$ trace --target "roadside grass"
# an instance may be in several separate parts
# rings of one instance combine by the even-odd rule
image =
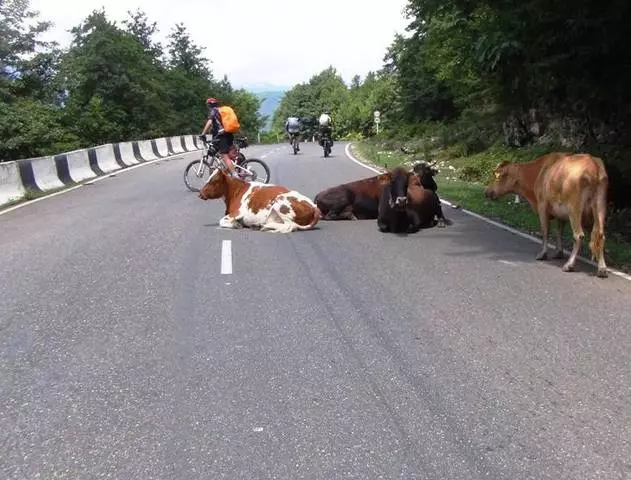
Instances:
[[[526,149],[508,154],[500,148],[466,157],[455,155],[454,150],[446,149],[432,152],[428,160],[437,161],[440,172],[436,178],[439,188],[439,196],[456,205],[539,238],[541,234],[538,217],[525,200],[515,203],[515,195],[508,195],[500,200],[492,201],[484,198],[485,184],[472,178],[490,178],[492,171],[500,161],[505,160],[520,162],[528,161],[549,150],[538,147],[533,149]],[[624,210],[608,214],[606,229],[605,256],[608,266],[631,274],[631,211]],[[368,141],[352,143],[351,150],[358,159],[374,165],[392,167],[413,161],[414,157],[398,151],[388,151]],[[588,248],[589,232],[586,232],[580,254],[586,258],[591,258],[591,253]],[[572,245],[571,229],[567,225],[564,234],[564,247],[569,250]],[[554,244],[556,237],[556,224],[552,221],[549,241]]]

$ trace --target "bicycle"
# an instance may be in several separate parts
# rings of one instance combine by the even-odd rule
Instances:
[[[217,146],[214,140],[208,142],[205,137],[200,137],[207,148],[201,159],[194,160],[187,165],[184,171],[184,181],[187,188],[193,192],[199,192],[201,188],[193,186],[188,177],[189,171],[192,170],[195,178],[202,179],[202,186],[207,182],[213,172],[217,167],[227,172],[227,167],[217,148]],[[270,170],[267,164],[261,160],[253,158],[247,160],[240,150],[249,146],[247,137],[238,137],[235,141],[235,153],[231,154],[235,167],[235,169],[241,179],[250,182],[259,181],[266,184],[270,182]],[[250,166],[258,165],[262,167],[264,174],[261,175],[262,180],[259,180],[259,175]]]
[[[295,133],[290,135],[292,136],[291,144],[293,148],[294,155],[298,155],[297,154],[299,150],[299,142],[298,135],[299,134]]]

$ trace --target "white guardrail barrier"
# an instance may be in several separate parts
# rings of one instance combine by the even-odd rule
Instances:
[[[72,186],[87,180],[98,177],[145,162],[189,152],[201,150],[203,146],[196,135],[187,135],[109,144],[64,153],[56,155],[5,162],[0,162],[0,206],[5,204],[22,199],[28,190],[40,193]]]

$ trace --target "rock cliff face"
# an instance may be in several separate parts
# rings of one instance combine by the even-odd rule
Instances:
[[[588,116],[565,116],[561,117],[549,115],[537,109],[530,109],[526,112],[510,114],[503,124],[503,130],[507,144],[512,146],[519,147],[534,143],[541,144],[558,144],[569,149],[580,149],[588,143],[615,143],[618,139],[615,129],[608,126],[601,122],[596,123],[590,122]]]

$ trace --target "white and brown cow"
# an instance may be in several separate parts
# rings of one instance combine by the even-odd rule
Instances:
[[[312,228],[318,223],[321,214],[317,206],[307,197],[296,191],[291,191],[284,186],[254,182],[247,182],[227,175],[221,169],[216,169],[211,175],[208,181],[199,192],[199,198],[205,200],[223,198],[226,205],[225,216],[220,219],[219,226],[223,228],[237,228],[246,227],[280,233],[288,233],[298,230],[307,230]]]

